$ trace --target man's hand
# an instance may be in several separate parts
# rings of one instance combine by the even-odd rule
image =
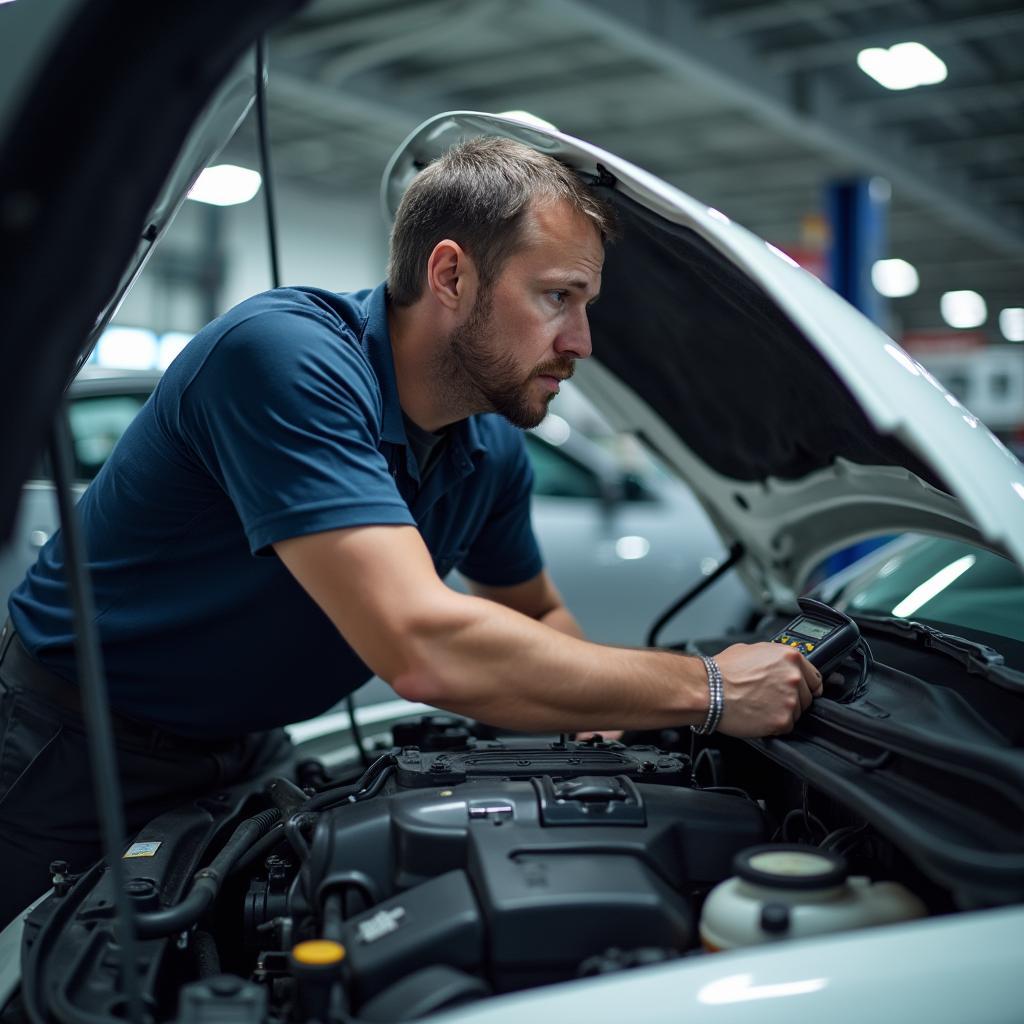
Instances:
[[[802,712],[810,705],[813,698],[821,695],[823,687],[820,673],[807,659],[793,648],[768,642],[749,645],[736,643],[716,656],[724,681],[723,697],[724,708],[718,731],[737,737],[752,737],[778,734],[790,731]]]

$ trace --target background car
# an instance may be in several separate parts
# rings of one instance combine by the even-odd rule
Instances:
[[[80,495],[106,460],[120,436],[148,398],[160,375],[155,372],[90,367],[83,368],[69,391],[68,410],[73,441],[76,496]],[[7,598],[36,559],[39,551],[56,529],[59,519],[47,458],[39,459],[34,477],[25,483],[12,537],[0,551],[0,611],[6,619]]]

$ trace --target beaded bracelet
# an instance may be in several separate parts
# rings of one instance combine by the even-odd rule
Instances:
[[[719,666],[711,656],[700,655],[706,671],[709,691],[709,706],[706,718],[701,726],[691,726],[692,730],[698,734],[705,735],[714,732],[718,725],[721,718],[724,706],[723,691],[723,679]]]

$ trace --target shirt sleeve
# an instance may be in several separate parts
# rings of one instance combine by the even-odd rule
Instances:
[[[530,513],[530,498],[534,475],[520,432],[509,429],[513,439],[502,472],[503,485],[499,488],[487,518],[474,539],[465,557],[456,567],[465,577],[482,584],[493,586],[509,586],[524,582],[536,576],[543,569],[543,560],[532,527]]]
[[[271,545],[281,540],[337,528],[375,524],[416,524],[397,489],[379,445],[382,413],[379,387],[373,372],[350,330],[318,310],[299,308],[260,312],[231,328],[215,344],[183,393],[179,413],[180,430],[194,453],[229,496],[239,516],[252,553],[269,555]]]

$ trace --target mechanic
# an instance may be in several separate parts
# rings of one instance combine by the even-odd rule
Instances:
[[[530,470],[520,430],[539,424],[560,384],[592,350],[586,309],[599,295],[605,240],[613,234],[612,212],[565,165],[509,140],[485,139],[462,143],[419,173],[395,216],[386,286],[351,294],[287,287],[251,297],[201,330],[169,369],[80,502],[131,832],[190,797],[266,771],[288,757],[282,725],[317,715],[376,673],[404,697],[512,729],[538,731],[714,726],[733,736],[786,732],[822,687],[818,671],[792,649],[769,644],[733,645],[708,661],[664,651],[614,648],[587,642],[544,569],[529,519]],[[2,706],[0,761],[0,924],[48,887],[51,860],[81,871],[101,853],[76,678],[62,539],[58,531],[12,597],[0,647]],[[442,579],[455,566],[470,581],[471,595],[451,591]]]

